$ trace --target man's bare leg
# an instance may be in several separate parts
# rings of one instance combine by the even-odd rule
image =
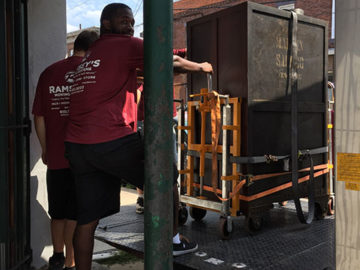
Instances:
[[[61,219],[51,219],[51,234],[54,252],[55,253],[59,253],[63,252],[64,246],[64,239],[63,234],[64,236],[64,230],[65,220]]]
[[[198,245],[194,242],[190,242],[189,239],[178,233],[178,226],[179,204],[179,195],[177,185],[175,184],[173,188],[173,196],[174,208],[173,206],[174,211],[173,216],[174,216],[173,221],[173,255],[176,256],[182,255],[187,253],[192,252],[198,249]]]
[[[65,223],[63,219],[51,219],[50,227],[51,231],[51,235],[53,247],[53,254],[49,259],[49,270],[62,269],[64,264],[64,255],[63,251],[64,247],[64,225]]]
[[[96,228],[98,224],[98,219],[87,224],[81,225],[77,225],[75,230],[74,237],[74,250],[76,269],[79,270],[91,270],[92,258],[94,243],[94,235]]]
[[[70,268],[74,266],[75,266],[74,252],[73,243],[73,239],[76,226],[77,222],[73,220],[65,220],[64,236],[65,250],[66,251],[65,254],[66,254],[65,259],[65,267]]]
[[[142,190],[138,188],[136,188],[138,195],[137,201],[136,204],[136,213],[141,214],[145,213],[144,212],[144,194],[143,190]]]
[[[174,210],[173,214],[174,218],[173,223],[173,236],[175,236],[178,232],[177,227],[178,229],[178,224],[179,206],[179,192],[177,186],[177,184],[175,184],[173,188],[173,196]]]

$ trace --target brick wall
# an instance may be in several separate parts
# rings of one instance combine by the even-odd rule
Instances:
[[[186,47],[186,22],[196,19],[223,9],[223,7],[229,7],[246,1],[244,0],[229,0],[225,1],[221,0],[183,0],[174,3],[174,24],[173,26],[174,40],[173,44],[175,48],[182,48]],[[263,0],[255,0],[254,2],[276,7],[281,4],[286,4],[286,2],[295,2],[295,7],[303,9],[305,13],[305,15],[327,21],[329,25],[329,37],[330,39],[331,27],[332,0],[307,0],[285,1]],[[206,6],[200,5],[201,4],[207,4]]]
[[[174,3],[173,38],[173,47],[177,49],[187,47],[186,32],[186,23],[197,18],[213,13],[240,3],[245,2],[245,0],[183,0]],[[289,3],[295,3],[295,8],[300,8],[304,10],[305,15],[327,21],[329,26],[329,40],[331,36],[331,24],[332,4],[332,0],[302,0],[288,1],[284,0],[280,1],[272,0],[253,0],[253,2],[275,7]],[[185,99],[186,87],[184,84],[186,83],[186,75],[175,76],[174,80],[175,88],[175,98],[181,98]]]
[[[323,20],[328,21],[329,39],[331,38],[331,26],[332,4],[332,0],[299,0],[297,1],[296,2],[296,7],[299,8],[303,9],[305,13],[305,15]]]

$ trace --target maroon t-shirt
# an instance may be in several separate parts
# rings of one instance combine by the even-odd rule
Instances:
[[[100,143],[110,141],[133,133],[137,118],[136,89],[137,88],[136,73],[137,68],[143,69],[143,41],[137,38],[115,34],[105,34],[98,39],[89,50],[74,74],[74,84],[71,89],[70,94],[70,113],[65,140],[71,142],[83,144],[89,144]]]
[[[70,98],[69,89],[72,82],[75,69],[81,63],[82,57],[77,56],[73,56],[66,59],[56,62],[44,70],[40,76],[37,87],[32,110],[33,115],[43,116],[45,121],[46,139],[47,165],[49,169],[60,169],[69,167],[68,161],[64,158],[64,140],[69,111],[69,102]]]

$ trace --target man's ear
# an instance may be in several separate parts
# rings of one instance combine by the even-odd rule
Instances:
[[[104,19],[103,18],[102,23],[103,27],[107,30],[111,30],[111,25],[110,20]]]

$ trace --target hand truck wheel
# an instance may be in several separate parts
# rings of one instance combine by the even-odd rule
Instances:
[[[179,208],[179,212],[178,221],[179,226],[181,226],[185,224],[188,218],[188,211],[185,205],[180,204]]]
[[[190,207],[190,215],[193,219],[197,221],[201,221],[205,216],[207,211],[203,209],[192,207]]]
[[[263,225],[263,217],[259,216],[247,216],[245,220],[245,228],[247,232],[251,235],[255,235],[256,234],[262,229]]]
[[[219,227],[219,231],[221,239],[226,240],[230,239],[232,235],[234,226],[233,227],[233,222],[234,221],[230,220],[231,224],[228,224],[229,220],[227,217],[220,216]]]

